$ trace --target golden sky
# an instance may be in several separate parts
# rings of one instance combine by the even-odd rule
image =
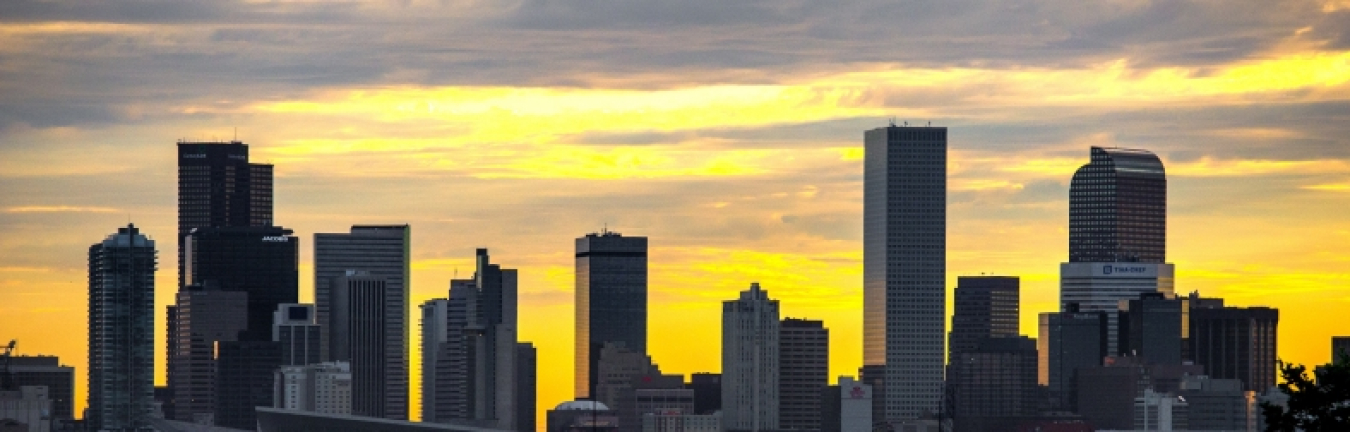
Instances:
[[[651,237],[649,351],[668,374],[719,371],[720,303],[757,281],[781,302],[785,316],[823,319],[831,332],[831,375],[855,375],[861,356],[862,132],[889,119],[950,127],[948,286],[960,275],[987,273],[1022,276],[1022,330],[1035,337],[1035,314],[1056,309],[1058,265],[1066,256],[1068,180],[1094,145],[1144,148],[1161,155],[1169,174],[1169,260],[1177,264],[1177,291],[1224,297],[1233,305],[1280,307],[1279,356],[1301,364],[1327,361],[1331,337],[1350,330],[1350,176],[1350,4],[1343,1],[1228,2],[1117,0],[1086,5],[1076,1],[827,2],[684,2],[440,1],[346,2],[252,1],[197,4],[154,1],[82,6],[20,1],[0,5],[0,229],[0,339],[18,338],[20,354],[55,354],[77,369],[77,409],[84,406],[86,248],[130,219],[159,242],[158,309],[170,303],[175,289],[176,139],[240,139],[251,145],[253,161],[276,163],[276,221],[301,236],[301,300],[312,300],[312,233],[346,231],[351,224],[411,223],[413,304],[446,294],[451,276],[471,272],[474,247],[489,247],[495,261],[520,270],[521,338],[540,347],[539,412],[571,398],[573,238],[602,228]],[[163,340],[157,340],[159,379],[163,380]]]

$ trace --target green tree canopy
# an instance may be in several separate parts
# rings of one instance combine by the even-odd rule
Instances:
[[[1315,380],[1310,378],[1305,365],[1280,363],[1280,369],[1283,380],[1277,387],[1289,397],[1286,407],[1261,402],[1261,409],[1266,420],[1265,431],[1270,432],[1291,432],[1300,430],[1310,432],[1350,431],[1350,356],[1341,355],[1337,362],[1315,369]]]

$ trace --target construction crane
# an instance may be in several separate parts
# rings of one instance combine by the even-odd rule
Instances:
[[[3,349],[0,355],[2,362],[0,365],[0,390],[8,391],[13,390],[13,378],[11,370],[11,362],[12,354],[16,346],[16,340],[11,340]]]

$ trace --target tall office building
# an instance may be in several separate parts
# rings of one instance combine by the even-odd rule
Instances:
[[[239,141],[221,142],[197,142],[179,141],[177,145],[178,159],[178,263],[179,287],[185,286],[184,238],[195,228],[224,227],[268,226],[273,225],[273,165],[249,163],[249,146]]]
[[[450,280],[449,300],[445,300],[444,319],[434,316],[443,313],[433,300],[424,305],[423,335],[444,338],[428,345],[424,338],[424,349],[432,349],[431,370],[423,370],[423,388],[431,390],[430,402],[426,402],[428,397],[424,390],[424,422],[441,422],[475,418],[475,399],[477,392],[474,386],[475,351],[478,329],[475,313],[478,302],[476,282],[472,280]],[[435,327],[443,320],[446,328],[443,332]]]
[[[1332,350],[1331,363],[1334,363],[1340,360],[1341,356],[1350,356],[1350,336],[1336,336],[1332,338]]]
[[[157,267],[155,242],[144,235],[131,223],[89,248],[88,359],[89,375],[86,424],[95,429],[148,428],[154,389],[154,274]]]
[[[514,406],[516,413],[515,426],[517,431],[524,432],[536,432],[536,426],[538,359],[537,348],[530,342],[521,342],[516,345],[515,375],[516,385],[515,395],[516,399]]]
[[[597,354],[605,342],[622,342],[628,349],[646,353],[647,305],[647,261],[648,241],[647,237],[625,237],[618,233],[606,230],[599,233],[592,233],[576,239],[575,323],[576,327],[575,348],[575,390],[577,398],[590,398],[596,384]]]
[[[9,368],[13,386],[17,389],[28,386],[45,386],[48,390],[48,397],[51,402],[50,418],[62,422],[68,422],[73,420],[74,392],[74,368],[66,365],[61,365],[58,356],[16,356],[9,358]]]
[[[1061,263],[1060,299],[1062,311],[1068,311],[1069,304],[1077,305],[1079,312],[1105,312],[1108,320],[1108,353],[1119,353],[1119,302],[1136,299],[1145,294],[1160,294],[1167,298],[1174,298],[1174,266],[1170,264],[1138,263],[1070,263]]]
[[[515,429],[518,418],[517,341],[517,271],[492,263],[487,249],[477,249],[476,254],[476,270],[473,280],[451,280],[450,297],[446,306],[447,324],[446,341],[438,346],[435,378],[436,396],[435,417],[437,422],[472,421],[502,429]]]
[[[1188,299],[1181,298],[1169,299],[1158,293],[1143,294],[1137,299],[1121,302],[1118,332],[1120,351],[1112,354],[1138,356],[1148,363],[1157,364],[1181,364],[1189,347],[1189,317],[1190,303]]]
[[[1020,278],[1011,276],[960,276],[954,294],[954,307],[949,349],[952,355],[975,349],[981,339],[992,337],[1017,337],[1019,333],[1019,316]]]
[[[1091,147],[1090,162],[1076,170],[1070,185],[1069,262],[1101,263],[1120,262],[1165,263],[1167,184],[1164,168],[1159,158],[1149,151],[1132,149]]]
[[[421,422],[437,423],[437,372],[436,368],[440,346],[448,341],[449,319],[447,314],[449,301],[445,299],[432,299],[423,303],[420,307],[421,313],[420,332],[421,346]]]
[[[829,332],[822,321],[802,319],[786,318],[780,322],[779,341],[779,427],[783,429],[806,430],[819,430],[821,426],[821,393],[829,383]]]
[[[174,378],[169,384],[175,399],[175,407],[173,419],[198,424],[215,424],[214,420],[217,396],[217,343],[236,341],[247,328],[248,293],[243,291],[223,291],[214,281],[201,285],[191,285],[184,287],[176,295],[176,313],[174,342],[175,351],[169,354],[170,376]]]
[[[711,373],[694,373],[690,375],[690,381],[686,387],[694,390],[695,396],[695,414],[710,414],[721,409],[721,374]]]
[[[1038,383],[1046,386],[1052,409],[1074,411],[1076,372],[1084,368],[1100,366],[1107,355],[1107,334],[1109,330],[1105,312],[1078,312],[1072,304],[1068,312],[1054,313],[1043,313],[1039,315],[1038,360]]]
[[[195,228],[184,237],[185,286],[215,283],[221,290],[248,292],[247,328],[239,340],[258,341],[271,341],[274,314],[280,305],[298,303],[299,239],[291,235],[291,230],[279,227],[225,227],[221,228]]]
[[[320,363],[321,359],[320,350],[320,326],[316,318],[314,304],[281,304],[274,313],[273,336],[272,340],[281,344],[282,355],[281,364],[287,366],[301,366]]]
[[[885,366],[884,420],[916,419],[925,412],[936,412],[942,393],[946,310],[945,306],[947,129],[940,127],[899,127],[893,125],[866,131],[865,136],[864,217],[864,366]]]
[[[1262,391],[1276,385],[1277,361],[1277,332],[1279,316],[1278,309],[1263,307],[1225,307],[1219,299],[1198,299],[1192,296],[1192,302],[1196,305],[1190,311],[1190,357],[1196,364],[1204,366],[1208,376],[1217,379],[1237,379],[1242,381],[1246,391]]]
[[[749,290],[742,291],[738,299],[724,302],[722,325],[722,393],[724,430],[766,430],[779,429],[779,391],[780,341],[779,302],[770,299],[757,283],[752,283]]]
[[[329,331],[334,360],[350,362],[352,374],[352,415],[403,420],[407,417],[407,383],[404,366],[399,360],[400,345],[389,343],[402,337],[403,329],[396,320],[390,318],[392,297],[398,296],[398,292],[391,288],[385,278],[354,270],[331,281],[333,290],[329,298],[332,303]]]
[[[406,371],[408,348],[404,342],[409,340],[410,331],[405,320],[410,314],[410,263],[411,231],[409,225],[353,225],[348,233],[318,233],[314,234],[315,301],[319,323],[329,323],[332,304],[330,299],[335,279],[345,276],[349,270],[363,271],[374,277],[383,278],[388,287],[399,295],[393,296],[391,306],[397,306],[399,310],[391,310],[387,313],[404,327],[403,338],[389,343],[403,343],[402,349],[395,351],[403,353],[401,361]],[[326,360],[333,358],[328,343],[331,339],[326,326],[321,329],[322,350]],[[398,379],[408,379],[404,376]]]
[[[951,394],[952,417],[958,431],[977,431],[994,430],[996,425],[1013,423],[1018,419],[1035,415],[1038,401],[1036,341],[1024,336],[1012,337],[989,337],[978,340],[975,349],[954,353],[946,388]]]

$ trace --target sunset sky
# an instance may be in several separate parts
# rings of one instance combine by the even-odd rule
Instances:
[[[1168,259],[1177,265],[1177,291],[1223,297],[1231,304],[1280,308],[1279,356],[1291,362],[1326,363],[1332,335],[1350,335],[1350,26],[1350,1],[1007,0],[1003,1],[547,1],[146,1],[75,3],[0,1],[0,313],[0,341],[17,338],[19,354],[55,354],[77,369],[77,411],[85,405],[87,250],[130,220],[158,241],[157,326],[176,289],[176,140],[240,140],[249,143],[253,161],[275,163],[275,221],[301,236],[301,301],[313,300],[313,233],[346,231],[351,224],[412,224],[412,304],[446,295],[449,278],[471,274],[474,247],[489,247],[495,261],[520,271],[521,339],[539,346],[539,413],[572,397],[574,237],[603,228],[650,238],[650,353],[665,373],[717,372],[720,368],[720,303],[758,281],[791,317],[822,318],[831,332],[831,375],[855,375],[861,361],[862,133],[889,120],[949,127],[948,287],[961,275],[996,274],[1022,277],[1022,330],[1035,338],[1036,314],[1057,309],[1059,263],[1067,260],[1068,181],[1094,145],[1144,148],[1161,156],[1169,178]],[[156,340],[158,380],[163,384],[164,340]],[[412,389],[420,383],[415,339]]]

